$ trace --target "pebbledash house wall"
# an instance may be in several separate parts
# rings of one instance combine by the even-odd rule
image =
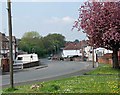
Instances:
[[[82,53],[80,53],[80,50],[63,50],[62,58],[63,57],[70,57],[75,55],[82,56]]]

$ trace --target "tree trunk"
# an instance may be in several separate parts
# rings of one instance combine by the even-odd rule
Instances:
[[[118,49],[114,48],[113,51],[112,57],[113,63],[113,68],[119,68],[118,57]]]

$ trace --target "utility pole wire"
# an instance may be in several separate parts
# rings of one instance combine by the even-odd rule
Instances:
[[[14,84],[13,75],[13,53],[12,40],[12,26],[11,13],[11,0],[7,0],[8,10],[7,8],[8,12],[8,23],[9,37],[9,52],[10,58],[9,58],[10,72],[10,84],[11,88],[14,88]]]

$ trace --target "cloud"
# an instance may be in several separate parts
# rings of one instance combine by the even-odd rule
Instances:
[[[74,20],[74,19],[68,16],[64,17],[61,19],[65,22],[73,22]]]
[[[56,17],[52,17],[51,19],[45,21],[46,23],[53,24],[69,24],[74,22],[76,20],[74,18],[67,16],[60,18]]]

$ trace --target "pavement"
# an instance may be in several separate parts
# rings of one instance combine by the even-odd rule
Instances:
[[[46,64],[40,64],[39,66],[31,67],[30,68],[18,69],[13,70],[14,73],[27,71],[37,69],[48,67],[48,65]],[[1,72],[1,71],[0,69],[1,74],[0,72],[0,75],[7,75],[11,73],[9,72]]]

